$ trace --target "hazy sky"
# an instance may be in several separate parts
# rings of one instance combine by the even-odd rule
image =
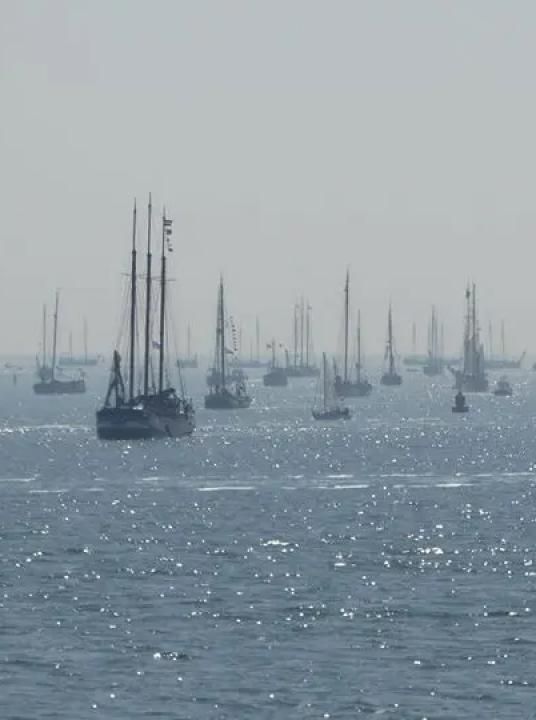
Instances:
[[[431,302],[444,314],[452,346],[460,340],[465,280],[473,278],[480,288],[482,325],[505,317],[512,351],[535,346],[536,120],[536,4],[531,0],[256,0],[0,0],[1,214],[0,352],[35,351],[39,342],[41,305],[59,286],[63,293],[63,346],[70,327],[81,336],[82,316],[87,315],[95,348],[110,353],[118,330],[121,275],[128,263],[132,199],[143,206],[151,189],[158,214],[164,202],[175,221],[175,246],[171,274],[179,280],[174,291],[182,318],[191,320],[200,350],[211,347],[219,271],[226,279],[230,312],[252,329],[258,311],[265,336],[289,342],[293,300],[304,292],[314,308],[316,349],[334,348],[340,333],[344,271],[351,267],[354,302],[362,307],[369,351],[379,351],[384,340],[388,300],[392,297],[399,349],[409,347],[412,318],[418,322],[421,337]]]

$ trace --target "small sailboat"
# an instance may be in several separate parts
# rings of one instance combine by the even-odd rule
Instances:
[[[245,383],[245,377],[239,367],[235,369],[243,374],[235,376],[237,381],[229,381],[226,366],[226,355],[233,352],[227,349],[225,341],[225,315],[223,278],[220,278],[218,293],[218,301],[216,331],[216,342],[215,363],[209,374],[213,381],[209,385],[209,392],[205,397],[205,409],[241,409],[250,407],[252,400],[248,394]]]
[[[286,369],[278,364],[276,354],[276,341],[274,338],[268,348],[272,350],[272,359],[267,373],[263,377],[263,384],[266,386],[274,386],[283,387],[288,385],[288,379]]]
[[[469,406],[467,405],[465,396],[460,389],[455,397],[455,403],[452,409],[452,413],[465,413],[469,411]]]
[[[313,407],[312,413],[314,420],[326,420],[349,419],[351,415],[349,408],[341,405],[337,400],[334,390],[334,384],[330,375],[326,356],[323,352],[322,363],[322,372],[321,383],[322,397],[320,406]]]
[[[382,385],[391,386],[398,386],[402,384],[402,376],[396,372],[393,335],[392,316],[392,308],[390,303],[388,314],[388,334],[385,354],[385,358],[388,362],[388,369],[381,377],[380,381]]]
[[[505,376],[502,376],[497,382],[493,392],[495,396],[510,397],[513,395],[513,390],[512,386]]]
[[[344,347],[343,370],[343,376],[337,373],[335,376],[335,392],[340,397],[361,397],[369,395],[372,390],[372,386],[366,379],[362,379],[361,374],[361,333],[360,312],[358,313],[357,346],[356,381],[351,380],[349,369],[349,273],[347,270],[344,294]]]
[[[40,395],[82,394],[86,392],[86,386],[84,378],[82,374],[77,378],[72,379],[58,378],[56,374],[58,327],[59,305],[59,292],[56,292],[53,332],[52,353],[51,364],[47,366],[46,345],[46,307],[44,308],[43,317],[43,354],[42,363],[37,360],[37,373],[39,380],[33,386],[34,393]]]
[[[195,413],[191,401],[185,398],[181,380],[181,394],[169,384],[165,370],[166,360],[165,353],[167,344],[166,301],[167,273],[167,253],[171,250],[169,237],[172,229],[172,220],[167,217],[164,210],[162,221],[162,245],[160,283],[159,342],[152,341],[152,253],[151,248],[152,202],[149,198],[148,213],[147,265],[146,269],[144,354],[143,359],[143,387],[141,392],[136,392],[137,280],[136,209],[134,205],[130,287],[130,315],[128,393],[122,376],[121,357],[118,351],[114,350],[110,381],[103,406],[96,412],[96,427],[98,439],[111,440],[130,440],[166,437],[177,438],[189,435],[195,430]],[[150,382],[153,372],[151,352],[153,348],[158,348],[157,367],[158,386],[154,386],[154,379]]]

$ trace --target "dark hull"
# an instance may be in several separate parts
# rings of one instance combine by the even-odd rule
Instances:
[[[229,410],[250,408],[252,400],[248,395],[237,395],[227,391],[224,392],[212,393],[205,396],[204,404],[206,409],[216,409]]]
[[[274,386],[283,387],[288,385],[288,378],[286,372],[282,370],[276,370],[268,373],[263,376],[263,384],[267,386],[276,387]]]
[[[489,383],[485,375],[466,375],[461,371],[449,368],[453,374],[455,379],[455,388],[467,392],[487,392],[489,389]]]
[[[367,397],[372,391],[372,385],[366,381],[356,382],[357,383],[347,382],[335,382],[335,391],[338,397]]]
[[[189,435],[195,430],[195,423],[193,415],[184,413],[166,414],[154,412],[143,408],[126,408],[103,408],[97,412],[96,417],[97,435],[99,439],[108,440],[138,440],[167,437],[177,438]]]
[[[511,389],[509,390],[494,390],[494,395],[500,397],[510,397],[513,395],[513,391]]]
[[[45,395],[82,394],[86,392],[85,380],[62,381],[60,380],[53,380],[45,382],[38,382],[33,385],[34,394]]]
[[[396,373],[386,373],[382,376],[380,381],[382,385],[389,386],[400,386],[402,383],[402,377]]]
[[[321,411],[312,411],[313,418],[316,420],[328,420],[349,419],[351,416],[349,408],[338,408],[329,410]]]
[[[469,406],[466,405],[462,407],[454,406],[452,408],[452,412],[455,413],[465,413],[469,411]]]

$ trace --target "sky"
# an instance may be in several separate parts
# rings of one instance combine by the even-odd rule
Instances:
[[[145,202],[152,191],[157,222],[164,204],[174,221],[173,286],[174,309],[183,336],[190,321],[195,349],[205,353],[212,349],[217,285],[220,272],[225,279],[229,311],[243,330],[246,348],[259,314],[263,339],[291,345],[292,304],[304,294],[313,308],[315,349],[332,351],[340,344],[344,275],[350,269],[352,307],[361,307],[366,347],[371,354],[383,350],[388,302],[392,300],[398,349],[410,350],[412,321],[416,321],[421,345],[432,303],[445,321],[447,343],[453,351],[460,346],[466,281],[477,282],[482,327],[505,320],[510,351],[536,350],[534,268],[536,161],[536,3],[525,0],[211,0],[0,0],[0,301],[1,353],[34,353],[39,346],[42,303],[52,304],[56,287],[61,289],[61,344],[65,350],[69,329],[81,344],[83,317],[88,317],[92,350],[110,354],[118,333],[123,275],[129,265],[132,201],[138,198],[140,243],[146,232]]]

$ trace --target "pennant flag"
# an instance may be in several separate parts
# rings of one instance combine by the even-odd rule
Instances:
[[[159,342],[153,339],[152,344],[153,349],[160,349],[161,346]]]

